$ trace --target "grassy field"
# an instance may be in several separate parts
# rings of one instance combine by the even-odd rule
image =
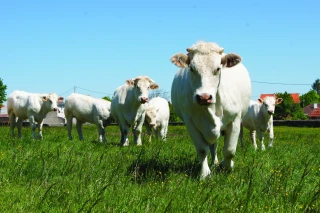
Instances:
[[[227,174],[212,168],[213,173],[211,177],[204,181],[199,181],[200,165],[193,144],[184,126],[170,126],[166,143],[159,141],[147,142],[147,137],[143,136],[143,146],[137,147],[132,141],[129,147],[119,147],[120,134],[117,126],[111,126],[106,128],[108,143],[97,143],[97,129],[93,126],[84,126],[84,133],[85,141],[81,142],[75,138],[72,142],[67,140],[67,131],[65,127],[45,127],[43,131],[44,140],[31,140],[31,130],[24,126],[22,139],[11,138],[8,125],[0,128],[0,212],[320,212],[320,129],[310,128],[275,127],[275,143],[272,149],[254,151],[249,141],[249,135],[246,131],[245,138],[246,146],[242,149],[238,144],[234,172]],[[222,139],[219,139],[219,160],[223,158],[221,153]],[[77,137],[75,127],[72,134]],[[132,135],[128,138],[132,140]]]

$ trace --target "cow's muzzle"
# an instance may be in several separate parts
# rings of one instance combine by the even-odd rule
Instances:
[[[54,111],[58,111],[60,114],[60,110],[56,107],[52,109]]]
[[[203,105],[208,105],[212,104],[212,99],[213,99],[212,95],[211,95],[204,93],[205,94],[197,95],[196,94],[196,99],[198,103],[198,104]]]
[[[144,104],[144,103],[148,102],[148,98],[146,97],[141,97],[140,99],[140,103]]]
[[[275,114],[274,113],[274,111],[270,110],[268,110],[268,114],[271,115]]]

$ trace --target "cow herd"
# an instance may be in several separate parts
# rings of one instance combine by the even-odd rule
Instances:
[[[273,115],[275,108],[275,104],[279,104],[283,100],[272,97],[267,97],[263,99],[258,99],[258,102],[250,101],[251,93],[251,81],[247,69],[241,62],[241,57],[233,53],[225,54],[224,49],[215,43],[199,41],[187,49],[187,53],[177,53],[170,58],[171,62],[180,68],[174,77],[171,90],[171,100],[174,111],[185,124],[189,134],[194,144],[201,163],[201,178],[205,178],[211,173],[208,163],[208,154],[211,153],[213,164],[218,165],[217,150],[217,141],[220,136],[224,135],[223,160],[219,166],[226,170],[230,170],[234,167],[233,158],[236,152],[237,144],[240,134],[240,141],[242,146],[243,126],[250,131],[254,148],[257,148],[255,133],[257,132],[261,145],[261,149],[264,150],[263,135],[265,131],[269,131],[269,147],[273,144]],[[159,87],[149,76],[139,76],[127,81],[116,89],[111,102],[109,101],[79,94],[72,94],[65,99],[65,113],[69,140],[72,140],[72,126],[73,118],[77,119],[76,126],[80,141],[84,139],[82,132],[83,123],[88,122],[96,125],[98,129],[99,141],[102,142],[106,141],[105,128],[113,117],[119,125],[121,134],[120,142],[122,146],[129,146],[128,133],[131,127],[136,145],[142,145],[141,135],[144,124],[150,139],[153,132],[158,139],[166,140],[170,113],[168,101],[159,97],[149,100],[149,90],[153,90]],[[42,127],[45,116],[49,111],[58,110],[57,102],[64,99],[54,94],[37,94],[20,91],[14,91],[8,98],[7,107],[12,135],[14,137],[14,129],[17,125],[18,137],[21,137],[21,128],[23,119],[29,119],[33,138],[35,139],[36,121],[38,124],[39,136],[42,140]]]

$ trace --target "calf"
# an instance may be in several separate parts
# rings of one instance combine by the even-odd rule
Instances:
[[[80,140],[84,140],[82,132],[82,127],[83,123],[88,122],[96,125],[98,129],[99,139],[100,142],[106,142],[105,133],[104,128],[111,123],[110,110],[111,102],[103,99],[99,99],[84,95],[74,93],[67,97],[65,101],[65,108],[64,110],[67,122],[68,136],[70,141],[72,140],[72,136],[71,132],[72,128],[72,118],[76,118],[77,121],[76,126],[79,137]]]
[[[273,146],[274,133],[273,130],[273,115],[275,111],[275,105],[281,103],[283,99],[281,98],[276,98],[272,96],[266,96],[263,100],[259,98],[257,102],[251,100],[247,112],[243,118],[241,123],[240,140],[241,145],[243,148],[243,126],[249,130],[250,130],[251,138],[254,148],[257,149],[256,138],[256,131],[261,144],[261,149],[265,151],[265,146],[263,142],[264,137],[263,133],[268,131],[269,135],[269,147]]]
[[[149,137],[149,141],[151,141],[151,137],[153,130],[155,134],[157,139],[161,138],[165,142],[166,138],[170,113],[168,101],[163,98],[159,97],[157,97],[150,100],[147,109],[146,108],[145,123],[144,121]]]
[[[153,80],[146,76],[140,76],[130,80],[127,80],[125,84],[119,87],[115,90],[113,98],[111,102],[111,113],[112,115],[119,125],[121,133],[121,138],[120,142],[122,146],[129,146],[129,141],[127,136],[129,128],[132,127],[134,139],[137,145],[141,145],[141,135],[142,127],[144,122],[145,116],[146,103],[148,102],[149,89],[156,89],[160,86],[156,85]]]
[[[22,120],[29,119],[31,130],[32,128],[32,136],[34,140],[36,137],[35,133],[36,125],[36,121],[38,124],[39,134],[39,138],[42,139],[43,137],[42,132],[43,120],[48,112],[53,111],[58,111],[57,102],[63,100],[63,97],[58,97],[55,93],[47,94],[41,94],[29,93],[22,91],[14,91],[8,98],[7,105],[7,109],[9,117],[11,130],[12,132],[12,136],[14,136],[14,129],[17,125],[18,133],[18,137],[21,137],[21,132]]]

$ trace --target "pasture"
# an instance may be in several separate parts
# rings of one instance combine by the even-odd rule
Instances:
[[[167,142],[157,141],[153,138],[153,142],[149,143],[144,129],[142,140],[142,146],[135,146],[131,132],[129,136],[130,143],[129,147],[119,147],[120,135],[118,126],[107,126],[106,131],[107,143],[98,143],[96,126],[84,125],[83,129],[84,141],[79,141],[74,126],[73,131],[74,141],[68,141],[66,127],[43,127],[43,141],[31,139],[31,131],[29,127],[22,127],[22,139],[11,138],[8,125],[0,128],[0,212],[320,212],[320,128],[274,127],[275,137],[274,147],[263,152],[259,149],[255,152],[249,139],[249,132],[245,130],[244,139],[245,147],[241,148],[239,142],[235,159],[235,167],[233,172],[227,174],[212,167],[213,174],[204,181],[199,181],[200,165],[196,152],[185,126],[169,126]],[[219,140],[218,155],[220,161],[222,159],[222,136]]]

